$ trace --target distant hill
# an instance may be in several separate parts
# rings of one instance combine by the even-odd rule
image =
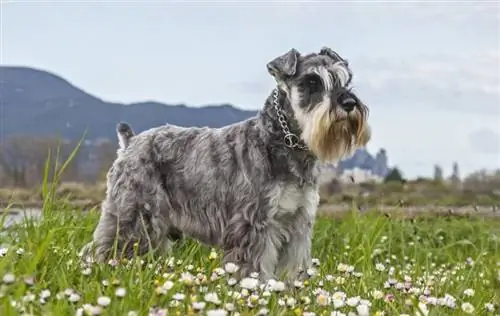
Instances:
[[[234,123],[255,115],[256,111],[243,110],[228,104],[224,104],[201,107],[190,107],[182,104],[178,105],[169,105],[156,102],[144,102],[127,104],[107,102],[76,87],[66,80],[50,72],[26,67],[20,67],[0,66],[0,101],[2,105],[1,120],[4,137],[20,134],[35,135],[59,135],[66,139],[79,140],[86,129],[88,140],[106,138],[116,140],[115,127],[118,121],[125,121],[131,124],[135,130],[140,131],[156,126],[167,123],[183,126],[202,126],[219,127]],[[387,158],[384,150],[383,157],[372,157],[366,150],[359,150],[352,159],[342,162],[340,169],[358,167],[364,169],[369,169],[376,174],[383,176],[387,169]]]
[[[185,126],[206,126],[219,127],[245,119],[256,114],[256,111],[242,110],[228,104],[222,104],[197,108],[184,105],[169,105],[156,102],[146,102],[127,104],[107,102],[80,89],[61,77],[45,71],[23,67],[0,67],[0,97],[3,107],[3,125],[4,136],[21,133],[43,135],[56,133],[66,138],[73,139],[79,139],[84,131],[88,128],[88,139],[103,137],[115,139],[115,127],[117,122],[122,121],[129,122],[138,132],[161,124],[170,123]]]

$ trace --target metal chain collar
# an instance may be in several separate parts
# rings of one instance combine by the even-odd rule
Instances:
[[[305,144],[301,144],[300,138],[295,134],[290,131],[288,124],[285,117],[284,118],[283,112],[279,103],[279,92],[277,88],[273,92],[273,101],[277,116],[280,124],[284,133],[284,142],[287,147],[292,148],[296,148],[304,150],[308,149]]]

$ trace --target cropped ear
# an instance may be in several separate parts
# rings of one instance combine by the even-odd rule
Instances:
[[[345,60],[337,53],[330,48],[328,47],[324,47],[320,50],[319,55],[324,55],[328,56],[333,59],[344,63],[348,66],[348,62]]]
[[[296,49],[292,48],[291,50],[269,62],[267,65],[267,69],[270,74],[277,79],[281,79],[295,75],[297,68],[297,64],[299,56],[300,58],[300,53]]]

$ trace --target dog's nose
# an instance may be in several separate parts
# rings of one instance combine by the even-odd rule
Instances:
[[[349,97],[348,97],[343,100],[342,99],[341,105],[343,109],[347,112],[351,112],[354,108],[356,104],[356,102],[353,98]]]

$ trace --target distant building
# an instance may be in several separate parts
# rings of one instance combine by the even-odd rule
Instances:
[[[339,177],[339,181],[343,183],[358,183],[371,182],[380,183],[385,179],[379,175],[373,174],[371,170],[361,169],[356,167],[352,169],[345,170],[341,173]]]

